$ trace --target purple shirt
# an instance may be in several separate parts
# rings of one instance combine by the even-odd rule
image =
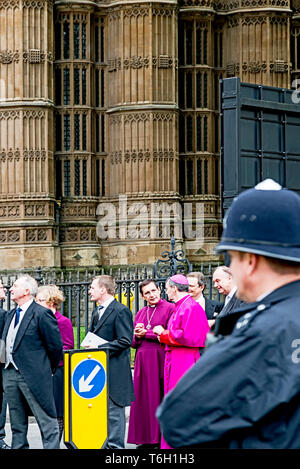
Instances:
[[[63,344],[63,350],[73,349],[74,347],[74,337],[72,324],[69,318],[68,318],[64,316],[58,311],[57,310],[54,314],[57,320]],[[63,366],[63,359],[59,364],[59,366]]]

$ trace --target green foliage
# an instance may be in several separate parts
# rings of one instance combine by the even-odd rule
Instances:
[[[74,349],[79,349],[81,348],[80,345],[78,347],[77,340],[77,327],[75,326],[73,327],[74,339]],[[86,334],[85,332],[85,328],[86,327],[82,326],[80,327],[80,344],[81,343],[84,338]]]

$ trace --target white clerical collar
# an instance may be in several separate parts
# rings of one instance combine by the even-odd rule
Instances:
[[[155,308],[156,307],[160,304],[162,300],[161,299],[158,301],[159,302],[153,305],[148,305],[150,304],[146,305],[151,308]]]

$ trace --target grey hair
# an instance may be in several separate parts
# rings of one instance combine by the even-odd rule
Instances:
[[[232,276],[232,271],[229,267],[221,265],[221,266],[216,267],[216,270],[215,268],[214,273],[219,270],[221,270],[229,276]]]
[[[25,274],[21,276],[16,279],[21,282],[21,283],[24,288],[29,290],[31,296],[36,296],[38,289],[38,284],[36,280],[32,277],[26,274]]]

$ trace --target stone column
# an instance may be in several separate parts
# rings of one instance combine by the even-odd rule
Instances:
[[[138,215],[143,222],[137,231],[127,231],[127,237],[123,229],[120,242],[103,240],[103,263],[152,263],[161,251],[161,242],[162,232],[158,233],[152,238],[150,233],[151,213],[151,202],[160,204],[164,202],[173,203],[179,200],[178,187],[178,146],[177,128],[178,110],[177,87],[177,30],[178,14],[174,2],[157,3],[153,2],[138,4],[121,4],[108,10],[108,108],[108,136],[107,197],[119,210],[119,196],[123,194],[127,196],[128,221]],[[171,234],[166,233],[166,244]],[[120,237],[119,229],[116,237]]]
[[[32,1],[13,0],[8,2],[0,2],[0,127],[1,174],[0,181],[0,215],[1,219],[0,240],[0,260],[2,269],[60,265],[60,258],[55,220],[54,176],[53,169],[53,31],[53,2],[49,0]]]
[[[225,54],[226,71],[228,77],[239,75],[243,82],[290,88],[290,10],[288,1],[275,3],[267,0],[261,5],[254,1],[248,5],[241,4],[236,8],[228,9]]]

